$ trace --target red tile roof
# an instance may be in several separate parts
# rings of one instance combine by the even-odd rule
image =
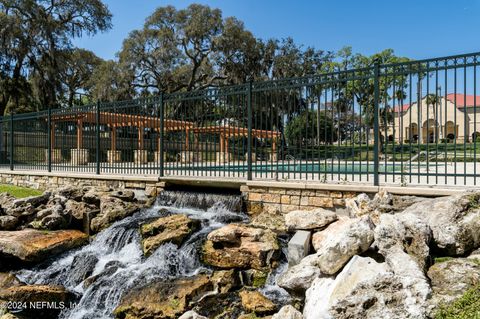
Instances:
[[[476,102],[477,106],[480,106],[480,96],[476,96],[476,101],[475,100],[475,95],[471,95],[457,94],[452,93],[447,95],[447,99],[453,103],[455,103],[455,99],[456,97],[456,102],[457,108],[472,107],[474,106]]]
[[[456,102],[457,108],[474,107],[476,101],[476,106],[480,108],[480,95],[476,96],[472,95],[466,95],[458,93],[457,94],[453,93],[449,93],[446,97],[450,102],[455,103],[455,99],[456,97]],[[395,113],[400,111],[403,112],[407,111],[410,107],[412,105],[408,104],[407,104],[400,106],[396,106],[393,110]]]

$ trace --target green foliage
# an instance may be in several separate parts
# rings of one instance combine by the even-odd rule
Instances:
[[[448,261],[453,259],[455,258],[447,256],[445,257],[435,257],[434,259],[434,263],[440,263]]]
[[[0,193],[8,193],[13,196],[17,198],[22,198],[32,196],[38,196],[42,194],[42,192],[38,190],[22,187],[14,186],[12,185],[0,184]]]
[[[480,285],[477,285],[468,290],[463,296],[456,300],[450,305],[445,305],[440,308],[435,315],[434,319],[475,319],[480,318]]]
[[[287,124],[285,131],[285,135],[289,145],[297,147],[311,145],[319,142],[324,143],[330,143],[336,140],[336,133],[333,124],[333,120],[323,111],[319,111],[307,110],[296,116]]]

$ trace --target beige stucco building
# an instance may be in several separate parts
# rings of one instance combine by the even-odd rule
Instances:
[[[394,119],[392,124],[388,125],[387,132],[387,141],[406,142],[434,143],[443,139],[447,139],[452,141],[456,139],[457,142],[472,141],[475,136],[480,136],[480,96],[457,94],[447,94],[446,97],[440,95],[437,100],[425,96],[420,103],[416,102],[393,108]]]

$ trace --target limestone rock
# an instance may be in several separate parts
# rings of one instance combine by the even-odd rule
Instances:
[[[17,217],[8,215],[4,215],[6,216],[0,216],[0,230],[12,230],[16,229],[17,225],[19,224],[19,220]]]
[[[122,299],[119,306],[114,311],[116,318],[135,318],[139,319],[156,318],[160,319],[169,318],[177,318],[182,314],[186,312],[190,301],[199,298],[208,291],[213,290],[213,286],[207,275],[200,275],[192,278],[183,278],[172,281],[163,281],[155,282],[146,286],[135,289],[127,293]]]
[[[265,213],[261,213],[254,216],[249,224],[254,227],[272,230],[273,231],[278,234],[283,234],[287,233],[287,228],[285,222],[285,215],[279,213],[273,214]]]
[[[276,310],[276,305],[270,300],[258,291],[252,291],[242,290],[239,294],[241,299],[242,305],[245,310],[259,314],[264,314],[271,313]]]
[[[130,216],[139,210],[141,208],[136,203],[130,202],[126,202],[116,197],[106,195],[102,195],[100,199],[100,213],[96,217],[91,220],[91,230],[96,233],[106,228],[114,222]]]
[[[0,291],[4,289],[11,288],[9,287],[15,286],[19,286],[22,284],[21,283],[16,276],[10,273],[0,273]]]
[[[249,268],[260,269],[271,264],[278,257],[279,247],[276,234],[270,230],[255,228],[240,224],[230,224],[219,229],[212,231],[208,236],[203,248],[203,261],[210,265],[221,268]]]
[[[314,280],[321,275],[320,269],[316,266],[310,265],[306,262],[301,262],[293,267],[289,267],[286,272],[279,277],[277,281],[277,285],[289,291],[294,292],[298,292],[302,293],[309,288]]]
[[[428,276],[430,279],[433,292],[432,303],[436,306],[443,304],[447,304],[451,302],[464,294],[467,290],[480,283],[480,260],[474,261],[476,260],[465,258],[458,258],[434,264],[428,271]]]
[[[84,194],[92,188],[84,187],[80,187],[68,185],[60,188],[58,190],[54,191],[54,194],[61,196],[59,197],[64,197],[66,200],[81,201]]]
[[[65,208],[64,213],[69,215],[73,217],[73,219],[79,223],[81,223],[86,215],[90,214],[89,213],[97,210],[97,207],[95,205],[84,203],[86,202],[79,202],[72,200],[68,200],[65,204]]]
[[[114,191],[109,194],[111,196],[127,202],[131,202],[135,200],[135,192],[131,190],[116,190],[118,191]]]
[[[349,295],[335,303],[330,310],[331,317],[336,319],[359,318],[385,318],[383,319],[404,318],[413,319],[426,318],[429,310],[428,299],[431,293],[430,287],[426,281],[408,277],[398,276],[392,273],[388,273],[377,276],[369,281],[362,281],[353,289]],[[307,319],[316,317],[304,317]]]
[[[0,303],[8,301],[14,301],[18,303],[43,302],[47,302],[59,304],[63,302],[66,306],[71,302],[75,301],[75,296],[63,287],[55,285],[50,286],[46,285],[24,285],[22,286],[14,286],[0,291]],[[40,310],[28,307],[20,312],[18,315],[22,317],[29,318],[48,319],[57,317],[60,311],[60,309],[53,307],[45,307]]]
[[[434,243],[438,254],[446,256],[457,256],[466,254],[470,251],[480,246],[480,193],[467,192],[462,194],[425,200],[417,203],[405,209],[403,213],[410,213],[416,215],[427,223],[432,230]]]
[[[303,319],[303,316],[301,312],[300,312],[292,306],[290,305],[286,305],[281,308],[280,311],[273,315],[271,319]]]
[[[186,312],[177,319],[207,319],[209,318],[200,315],[195,312],[196,311],[191,310]]]
[[[362,282],[368,282],[380,275],[389,273],[389,267],[384,263],[378,263],[371,258],[367,257],[354,256],[335,279],[331,277],[323,277],[316,278],[312,285],[306,292],[306,300],[303,314],[306,319],[321,319],[332,318],[330,313],[331,309],[337,302],[342,300],[351,294],[357,285]]]
[[[13,264],[17,261],[24,262],[38,262],[70,249],[75,248],[84,244],[88,241],[88,236],[80,231],[74,230],[47,231],[41,231],[29,229],[25,229],[20,231],[0,231],[0,258],[5,258],[1,261],[6,261],[10,260]]]
[[[200,223],[198,220],[194,220],[182,214],[176,214],[169,216],[160,218],[150,223],[145,224],[141,226],[141,234],[143,238],[142,242],[144,254],[149,255],[158,248],[158,247],[167,242],[172,242],[177,245],[181,245],[186,237],[190,235],[193,231],[199,227]]]
[[[429,226],[421,219],[417,216],[410,213],[404,213],[394,215],[384,214],[380,216],[378,225],[375,229],[375,240],[374,245],[379,248],[380,253],[384,253],[393,246],[399,245],[407,253],[413,256],[421,268],[426,270],[429,262],[430,254],[429,244],[432,238],[432,232]]]
[[[337,216],[334,212],[321,208],[310,210],[311,211],[303,210],[298,210],[290,212],[285,215],[285,224],[289,230],[309,230],[320,229],[324,227],[337,220]]]
[[[319,267],[323,274],[331,275],[337,272],[347,263],[350,258],[367,250],[374,239],[373,224],[368,216],[364,216],[360,218],[352,219],[345,218],[331,225],[324,230],[313,235],[313,242],[316,249],[317,253],[310,258],[312,265]]]

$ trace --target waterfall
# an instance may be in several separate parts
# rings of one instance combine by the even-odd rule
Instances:
[[[248,220],[246,215],[241,212],[242,202],[240,196],[207,194],[188,192],[165,191],[160,195],[152,208],[142,210],[134,215],[117,222],[97,235],[89,244],[77,250],[69,252],[49,262],[47,266],[39,266],[32,269],[18,271],[17,277],[28,284],[59,284],[79,295],[79,300],[75,308],[63,311],[59,318],[68,319],[87,319],[112,318],[112,312],[119,303],[123,295],[133,287],[139,287],[160,279],[170,280],[178,277],[194,275],[208,269],[200,263],[198,252],[203,241],[209,232],[228,223]],[[180,247],[170,243],[162,245],[149,257],[143,257],[139,228],[141,224],[171,213],[181,213],[201,221],[202,226]]]

